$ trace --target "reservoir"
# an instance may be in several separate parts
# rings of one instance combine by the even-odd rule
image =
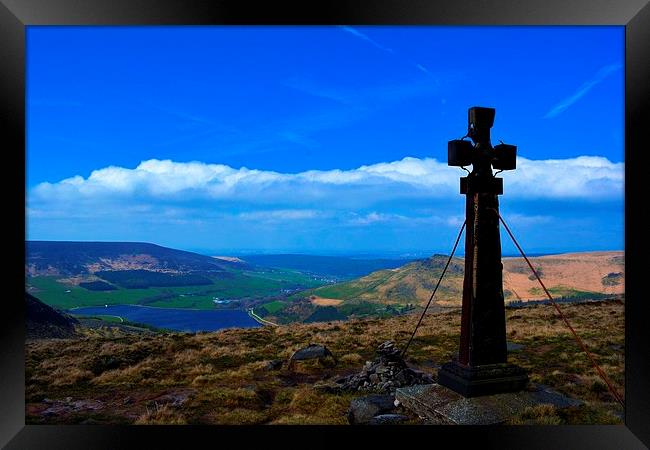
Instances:
[[[127,321],[141,323],[156,327],[185,332],[214,331],[227,328],[250,328],[262,326],[242,310],[205,310],[170,308],[162,308],[133,305],[110,305],[108,306],[82,307],[69,310],[69,314],[89,316],[104,315],[117,316]]]

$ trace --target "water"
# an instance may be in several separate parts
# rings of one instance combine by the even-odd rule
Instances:
[[[187,332],[214,331],[226,328],[250,328],[262,326],[242,310],[204,310],[150,307],[135,305],[110,305],[106,307],[83,307],[71,309],[69,313],[77,315],[107,315],[118,316],[127,321],[141,323],[171,330]]]

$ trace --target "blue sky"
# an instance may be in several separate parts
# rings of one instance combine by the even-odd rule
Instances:
[[[519,169],[503,175],[506,188],[500,207],[525,249],[535,252],[623,249],[624,28],[620,27],[445,27],[331,26],[327,27],[29,27],[27,35],[27,235],[28,239],[149,241],[178,248],[223,253],[262,251],[326,253],[415,253],[448,252],[463,217],[464,198],[457,193],[461,169],[446,167],[446,141],[465,135],[467,108],[477,105],[497,108],[493,139],[519,145]],[[504,253],[514,251],[503,235]]]

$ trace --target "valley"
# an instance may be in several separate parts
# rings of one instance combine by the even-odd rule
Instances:
[[[92,257],[80,247],[54,259],[40,252],[41,264],[26,260],[26,302],[28,306],[28,336],[26,344],[26,422],[32,424],[348,424],[351,405],[364,392],[330,390],[332,382],[358,372],[383,341],[390,340],[403,347],[448,258],[443,255],[412,261],[383,261],[386,266],[353,278],[378,263],[364,260],[355,268],[355,260],[339,261],[317,257],[313,268],[308,265],[309,257],[299,257],[299,267],[291,264],[292,256],[273,257],[269,267],[242,257],[222,257],[212,266],[212,260],[183,254],[183,262],[141,254],[136,258],[119,248],[118,253]],[[622,411],[551,306],[547,304],[519,258],[503,258],[509,360],[526,369],[531,381],[583,402],[579,408],[557,409],[546,404],[509,418],[509,424],[621,424]],[[624,265],[622,252],[593,252],[582,254],[548,255],[532,258],[532,262],[569,318],[620,392],[624,392]],[[435,380],[439,366],[453,357],[458,344],[464,260],[455,257],[406,357],[408,365]],[[289,364],[292,355],[314,342],[325,346],[336,357],[332,366],[320,360]],[[403,423],[421,424],[417,416],[400,408]],[[343,273],[332,270],[332,262],[348,265]]]
[[[27,241],[26,291],[52,307],[80,316],[86,311],[107,320],[126,319],[108,309],[127,307],[128,312],[141,311],[142,307],[159,309],[150,325],[172,324],[172,329],[199,331],[181,320],[174,322],[173,317],[179,309],[211,311],[238,311],[251,314],[238,323],[242,326],[251,325],[246,319],[256,317],[254,324],[269,322],[277,324],[322,322],[369,317],[391,317],[419,310],[426,304],[447,261],[447,256],[438,254],[419,260],[373,259],[303,255],[267,255],[207,256],[144,243],[76,242]],[[620,298],[624,291],[624,253],[614,251],[548,255],[530,258],[533,264],[554,297],[562,301],[578,301]],[[506,302],[520,305],[545,299],[544,293],[522,258],[503,258],[504,295]],[[431,312],[460,306],[465,260],[454,257],[436,294]],[[214,330],[214,326],[205,325],[205,330]]]

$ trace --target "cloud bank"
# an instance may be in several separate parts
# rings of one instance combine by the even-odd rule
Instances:
[[[464,218],[464,202],[459,192],[459,178],[465,172],[434,159],[406,157],[398,161],[377,163],[349,169],[315,170],[292,173],[232,167],[226,165],[153,159],[142,162],[134,168],[110,166],[96,170],[86,177],[79,175],[56,182],[39,184],[28,191],[26,206],[28,239],[83,240],[128,240],[154,242],[178,248],[265,249],[272,251],[333,251],[417,249],[421,251],[448,251],[444,245],[453,240]],[[537,246],[524,245],[531,251],[621,248],[624,163],[613,163],[604,157],[582,157],[560,160],[531,160],[519,157],[517,170],[500,174],[505,178],[503,214],[516,231],[525,230]]]
[[[29,193],[29,200],[34,202],[99,200],[112,199],[123,201],[127,199],[182,201],[196,199],[243,202],[254,204],[304,204],[329,202],[333,205],[342,204],[364,204],[368,201],[414,198],[443,198],[459,192],[459,178],[464,172],[435,159],[406,157],[399,161],[383,162],[347,170],[312,170],[296,173],[284,173],[197,162],[179,162],[153,159],[141,162],[136,168],[111,166],[93,171],[86,179],[79,175],[53,183],[45,182],[34,187]],[[531,160],[519,157],[516,171],[502,173],[509,198],[537,199],[588,199],[595,200],[623,198],[624,163],[614,163],[603,157],[581,156],[576,158],[551,160]]]

